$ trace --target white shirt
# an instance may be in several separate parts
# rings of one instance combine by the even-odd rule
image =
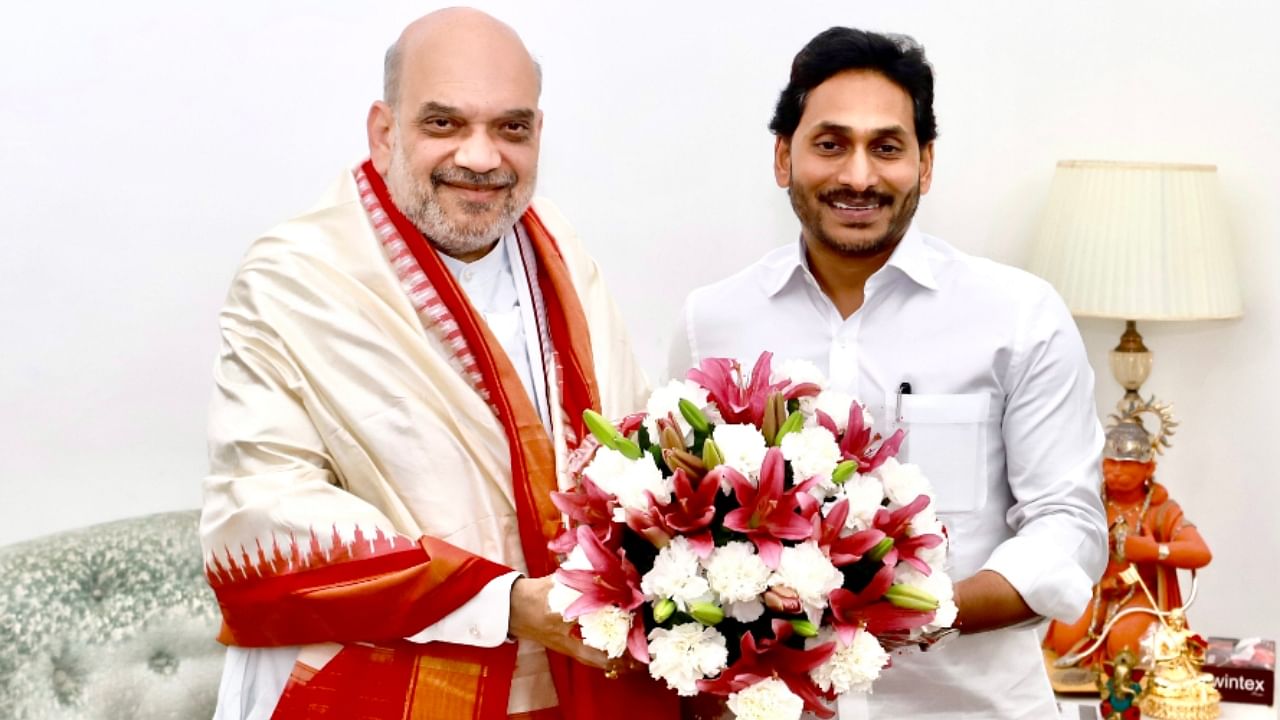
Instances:
[[[1093,379],[1080,336],[1064,304],[1047,283],[1027,273],[964,253],[911,227],[883,267],[867,280],[863,306],[843,319],[809,271],[801,242],[777,249],[736,275],[691,293],[684,308],[683,328],[672,348],[672,374],[677,377],[705,357],[735,357],[749,368],[761,351],[771,350],[776,361],[792,358],[811,361],[827,374],[833,388],[853,394],[869,407],[882,434],[891,433],[899,413],[908,438],[899,459],[921,465],[937,491],[939,515],[949,528],[951,577],[958,581],[986,568],[1005,576],[1037,614],[1072,622],[1083,613],[1107,560],[1105,517],[1098,492],[1102,433],[1094,407]],[[963,636],[935,652],[898,657],[877,683],[870,699],[872,717],[1047,718],[1055,712],[1035,629],[1029,627]],[[897,395],[903,382],[910,384],[910,394]]]
[[[526,271],[514,228],[486,255],[470,264],[444,255],[440,257],[506,353],[549,430],[550,424],[541,341],[538,332],[525,329],[537,328]],[[214,720],[265,720],[271,717],[299,655],[299,647],[244,648],[228,646]],[[419,643],[438,641],[482,647],[495,647],[508,639],[511,587],[520,573],[512,572],[491,580],[479,593],[450,614],[407,639]]]

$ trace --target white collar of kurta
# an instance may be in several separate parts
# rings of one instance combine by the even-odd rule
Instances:
[[[518,226],[514,226],[505,233],[485,256],[468,263],[442,253],[437,253],[452,276],[460,281],[466,276],[477,278],[477,285],[491,288],[500,283],[515,294],[519,308],[519,332],[502,333],[490,327],[520,376],[545,426],[550,432],[551,422],[548,407],[551,403],[548,393],[548,372],[554,371],[554,364],[547,362],[549,339],[544,323],[538,321],[542,310],[534,308],[541,301],[531,295],[527,261],[521,251],[527,241],[517,235]],[[467,296],[470,302],[487,319],[488,308],[484,307],[484,299]],[[523,335],[525,347],[519,347],[516,335]]]
[[[929,257],[931,253],[922,235],[913,222],[884,266],[872,274],[873,279],[885,272],[899,272],[919,285],[935,291],[939,286]],[[766,269],[765,281],[766,291],[770,297],[777,295],[795,278],[811,275],[807,260],[803,237],[794,244],[794,252],[780,254],[774,264]]]

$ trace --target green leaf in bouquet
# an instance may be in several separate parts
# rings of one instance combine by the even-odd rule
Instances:
[[[641,448],[646,450],[650,449],[653,444],[652,439],[650,438],[647,426],[641,424],[639,429],[636,434],[636,442]]]
[[[666,476],[673,474],[673,470],[667,465],[663,457],[661,445],[650,445],[646,451],[652,458],[660,471]]]
[[[688,450],[696,455],[701,456],[706,443],[710,438],[710,433],[703,433],[695,430],[693,434],[693,440]]]

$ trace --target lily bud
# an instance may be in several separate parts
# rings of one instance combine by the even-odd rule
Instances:
[[[819,628],[813,623],[806,619],[792,619],[788,621],[797,635],[806,638],[812,638],[818,636]]]
[[[762,598],[765,606],[776,612],[791,614],[799,614],[802,610],[802,605],[797,592],[784,586],[775,586],[764,593]]]
[[[603,447],[617,450],[616,444],[621,435],[615,427],[603,416],[587,408],[583,413],[584,422],[591,433]]]
[[[927,591],[915,586],[900,584],[893,584],[885,592],[884,597],[892,604],[903,609],[926,612],[934,611],[940,606],[937,598]]]
[[[724,611],[719,607],[709,602],[700,601],[696,601],[690,604],[690,609],[689,614],[696,620],[706,626],[714,626],[723,620],[725,616]]]
[[[865,555],[874,561],[881,561],[895,545],[892,537],[885,537]]]
[[[707,470],[701,459],[689,452],[682,450],[664,449],[663,454],[664,461],[673,472],[677,469],[682,469],[689,477],[700,479],[706,475]]]
[[[708,433],[710,429],[710,424],[708,419],[702,411],[693,403],[687,399],[681,398],[678,403],[679,411],[684,418],[696,432],[703,433]]]
[[[625,437],[618,435],[615,439],[613,448],[630,460],[637,460],[642,458],[643,452],[635,442]]]
[[[722,454],[718,447],[710,437],[704,441],[702,455],[702,459],[705,469],[709,471],[724,463],[724,459]]]
[[[678,450],[686,450],[684,439],[676,428],[669,424],[665,424],[659,434],[659,444],[663,449]]]
[[[843,461],[837,465],[831,476],[831,481],[838,486],[843,484],[855,474],[859,466],[857,461],[852,459]]]
[[[767,397],[762,420],[761,432],[768,446],[775,446],[779,430],[786,420],[785,398],[781,393],[775,392]]]
[[[804,418],[801,412],[795,411],[790,414],[780,428],[775,437],[775,445],[780,446],[783,438],[788,434],[800,430],[803,426]]]
[[[672,615],[676,608],[675,602],[669,598],[663,598],[653,605],[653,615],[655,622],[660,624],[666,622]]]

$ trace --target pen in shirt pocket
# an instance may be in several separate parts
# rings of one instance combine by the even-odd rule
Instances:
[[[911,383],[903,380],[898,387],[896,395],[895,418],[895,422],[900,425],[903,421],[902,406],[902,401],[903,395],[908,395],[912,393],[912,388]]]

